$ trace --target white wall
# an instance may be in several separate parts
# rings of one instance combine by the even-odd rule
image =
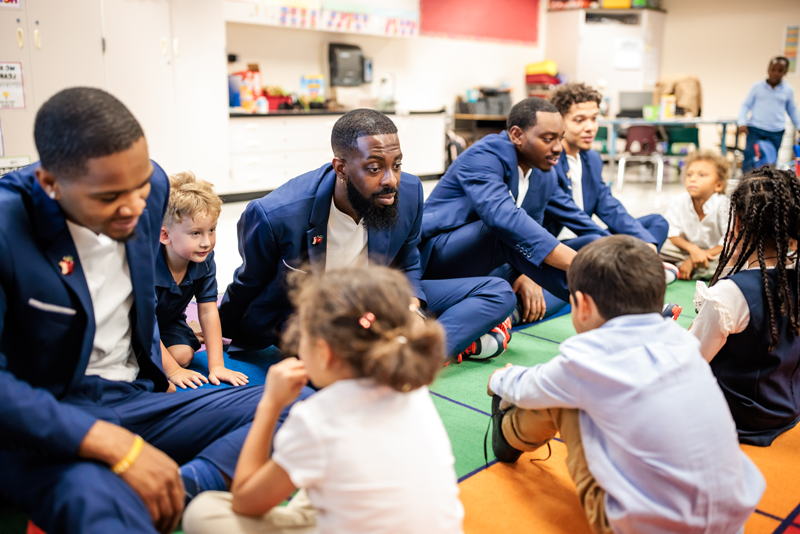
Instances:
[[[663,0],[667,11],[662,58],[661,74],[687,73],[700,77],[703,94],[703,115],[707,117],[735,117],[751,85],[757,80],[766,78],[767,65],[770,58],[781,54],[785,25],[800,25],[800,0],[771,0],[756,2],[752,0]],[[715,127],[704,127],[700,143],[710,147],[720,142]],[[784,79],[794,88],[796,96],[800,99],[800,76],[788,76]]]
[[[365,56],[373,59],[374,83],[355,89],[337,88],[338,100],[356,106],[362,98],[377,98],[380,78],[388,72],[394,73],[397,86],[395,96],[400,108],[411,110],[433,110],[452,105],[457,95],[464,95],[467,88],[482,86],[497,86],[506,81],[513,89],[512,99],[518,101],[525,97],[525,64],[543,60],[544,24],[540,24],[539,46],[510,45],[483,41],[454,40],[435,37],[421,37],[409,39],[378,37],[231,23],[227,23],[227,52],[239,55],[239,63],[232,65],[234,69],[243,68],[246,63],[259,63],[264,85],[278,85],[290,92],[298,91],[301,76],[322,73],[322,47],[324,42],[341,42],[360,46]],[[541,0],[542,9],[547,2]],[[542,11],[540,21],[545,17]]]

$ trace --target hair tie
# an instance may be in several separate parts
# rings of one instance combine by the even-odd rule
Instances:
[[[358,321],[361,326],[365,329],[370,329],[373,321],[375,321],[375,315],[370,312],[366,312]]]
[[[396,337],[398,343],[402,344],[406,344],[408,341],[406,337],[402,335],[400,335]]]

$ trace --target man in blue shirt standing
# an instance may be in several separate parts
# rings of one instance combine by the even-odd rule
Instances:
[[[756,82],[751,88],[741,108],[738,119],[738,133],[746,133],[747,139],[742,170],[745,174],[755,166],[755,153],[754,146],[758,141],[767,140],[775,146],[776,151],[780,148],[785,128],[785,117],[784,113],[788,113],[796,128],[800,130],[800,113],[796,104],[792,87],[782,80],[788,70],[789,62],[786,57],[779,56],[773,58],[769,63],[767,79]]]

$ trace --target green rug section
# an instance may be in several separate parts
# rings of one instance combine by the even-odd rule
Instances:
[[[434,395],[434,403],[438,409],[449,435],[455,458],[456,473],[460,479],[485,466],[483,446],[484,437],[489,423],[491,408],[491,400],[486,391],[488,381],[493,371],[510,363],[516,365],[531,366],[548,361],[559,353],[559,344],[575,334],[570,313],[515,332],[506,352],[497,358],[480,362],[465,362],[461,364],[451,364],[442,370],[430,389]],[[695,282],[677,281],[667,287],[665,302],[677,303],[684,308],[677,322],[687,329],[696,315],[693,305]],[[488,461],[494,461],[490,443],[488,449]]]

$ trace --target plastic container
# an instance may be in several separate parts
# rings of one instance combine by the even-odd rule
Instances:
[[[632,6],[632,0],[602,0],[602,8],[607,9],[630,9]]]
[[[665,94],[661,96],[660,105],[660,119],[671,119],[675,118],[676,114],[676,99],[675,95],[669,94]]]

